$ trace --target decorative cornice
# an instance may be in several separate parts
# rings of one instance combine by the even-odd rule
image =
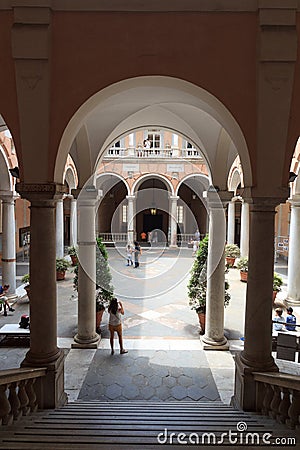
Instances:
[[[16,183],[16,190],[21,196],[21,197],[26,199],[30,201],[37,200],[56,200],[63,197],[62,196],[68,193],[68,189],[65,185],[57,183],[46,183],[42,184],[36,183]]]

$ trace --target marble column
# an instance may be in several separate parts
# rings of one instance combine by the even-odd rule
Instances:
[[[63,199],[58,199],[56,205],[56,257],[61,258],[64,256],[64,220],[63,203]]]
[[[179,197],[177,196],[170,196],[170,211],[169,215],[170,225],[170,247],[176,248],[177,246],[177,206]]]
[[[228,210],[227,229],[227,243],[230,244],[234,244],[235,238],[235,202],[232,201],[228,203]]]
[[[16,266],[15,223],[15,197],[12,192],[7,192],[5,195],[1,195],[2,205],[2,285],[9,284],[10,287],[8,293],[8,297],[12,298],[16,297]]]
[[[207,268],[207,286],[206,309],[206,318],[205,333],[202,339],[204,350],[227,350],[229,347],[226,339],[224,335],[224,305],[225,283],[225,253],[226,223],[224,207],[217,193],[209,192],[207,198],[208,202],[209,224],[209,238]]]
[[[299,274],[300,260],[300,194],[292,197],[289,201],[291,205],[290,227],[289,238],[288,270],[287,300],[286,301],[289,305],[300,306],[300,278]]]
[[[22,363],[22,367],[47,367],[47,374],[39,380],[42,394],[41,400],[44,408],[53,408],[58,407],[66,402],[66,395],[64,391],[64,352],[57,347],[57,313],[56,268],[55,261],[56,257],[55,236],[56,232],[55,221],[55,198],[62,195],[65,189],[63,185],[53,184],[25,184],[21,183],[16,187],[22,198],[30,200],[30,290],[30,349]]]
[[[250,233],[248,283],[247,282],[244,345],[244,351],[236,357],[235,393],[233,403],[245,410],[255,410],[255,396],[256,388],[252,373],[256,371],[268,372],[277,370],[272,355],[272,306],[274,251],[274,223],[276,199],[254,199],[250,207]]]
[[[134,213],[135,205],[135,196],[130,195],[126,197],[128,203],[127,208],[127,236],[128,243],[134,244],[133,243],[135,239],[135,211]]]
[[[90,186],[88,190],[82,189],[77,201],[78,213],[78,258],[79,262],[78,269],[78,331],[74,338],[73,348],[98,348],[99,336],[96,332],[96,244],[95,225],[96,205],[98,198],[98,189],[91,190]]]
[[[71,199],[70,218],[70,246],[72,246],[76,247],[77,245],[77,201],[72,195]]]
[[[241,232],[240,245],[241,257],[248,257],[249,253],[249,205],[247,202],[243,201],[241,209]]]

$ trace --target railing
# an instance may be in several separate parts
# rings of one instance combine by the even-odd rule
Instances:
[[[127,233],[98,233],[98,237],[100,237],[104,243],[110,243],[123,242],[127,242],[128,238],[128,237]]]
[[[0,371],[0,425],[10,425],[14,420],[18,420],[22,415],[24,416],[36,411],[40,405],[39,404],[36,386],[36,381],[40,378],[46,375],[47,368],[35,368],[33,369],[19,368],[17,369],[13,369]]]
[[[108,150],[104,158],[117,158],[121,157],[144,158],[192,158],[201,159],[202,157],[200,151],[196,149],[183,149],[161,148],[152,148],[148,149],[141,147],[122,148],[117,147],[113,147]]]
[[[256,396],[257,411],[276,420],[278,423],[285,424],[289,429],[294,429],[300,425],[299,419],[300,411],[300,380],[299,376],[292,375],[284,373],[260,373],[258,372],[253,374],[255,382],[257,383]]]
[[[196,240],[194,232],[193,234],[178,234],[177,237],[177,243],[178,243],[182,246],[188,245],[193,243],[192,242]],[[201,234],[200,237],[201,241],[203,239],[205,235],[203,234]]]

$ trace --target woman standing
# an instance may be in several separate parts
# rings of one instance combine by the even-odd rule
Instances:
[[[114,353],[114,333],[117,332],[119,341],[120,349],[120,354],[128,353],[128,351],[124,349],[123,344],[122,332],[122,328],[121,315],[124,315],[124,309],[122,303],[115,298],[113,298],[110,303],[108,310],[109,314],[109,325],[110,337],[111,355],[115,354]]]
[[[139,256],[140,256],[142,252],[141,253],[141,248],[138,242],[136,241],[134,241],[134,247],[135,245],[134,252],[134,256],[135,268],[139,267]]]

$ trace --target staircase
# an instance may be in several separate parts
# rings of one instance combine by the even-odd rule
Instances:
[[[65,450],[105,449],[109,450],[120,449],[152,449],[161,447],[170,449],[176,446],[186,448],[198,448],[195,435],[199,436],[201,448],[211,448],[213,443],[220,449],[224,446],[217,443],[221,438],[221,434],[229,431],[242,433],[246,434],[245,427],[248,433],[258,432],[260,436],[275,429],[280,436],[286,435],[286,431],[280,429],[277,424],[269,419],[262,420],[260,416],[256,416],[238,411],[231,407],[220,402],[146,402],[142,401],[130,402],[89,402],[77,401],[57,410],[42,411],[26,417],[10,426],[2,426],[0,434],[0,449],[12,450],[16,449]],[[223,439],[227,449],[234,449],[241,448],[238,444],[232,446],[227,434]],[[210,436],[211,446],[207,445],[209,436],[204,437],[202,446],[203,433],[214,433],[216,441]],[[187,444],[180,444],[177,439],[178,433],[185,433],[186,437],[178,437],[187,441]],[[165,445],[159,445],[157,438],[160,432],[160,443]],[[165,429],[169,430],[166,439]],[[247,447],[256,448],[254,444]],[[170,437],[171,432],[176,434]]]

